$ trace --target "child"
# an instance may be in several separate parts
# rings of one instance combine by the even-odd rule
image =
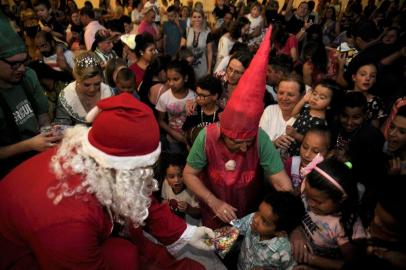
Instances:
[[[293,142],[288,150],[289,156],[294,156],[299,154],[300,143],[303,139],[303,135],[310,127],[321,125],[327,125],[326,119],[332,114],[335,104],[338,100],[337,96],[341,90],[337,83],[331,80],[323,80],[313,89],[307,92],[304,96],[298,103],[292,111],[292,115],[296,115],[297,119],[293,125],[293,126],[286,126],[286,134],[294,138],[296,142]],[[329,116],[327,114],[329,110]]]
[[[164,158],[163,165],[163,172],[165,176],[162,186],[161,195],[162,199],[169,203],[169,205],[173,211],[177,214],[186,218],[187,223],[194,225],[198,225],[200,222],[198,219],[200,215],[200,208],[193,194],[189,190],[185,188],[183,181],[183,169],[187,161],[179,155],[170,155]]]
[[[254,2],[250,7],[250,13],[246,15],[246,16],[250,22],[249,36],[250,40],[249,40],[248,44],[250,48],[255,48],[258,46],[262,39],[263,33],[264,21],[261,14],[262,10],[262,6],[257,2]]]
[[[300,195],[300,188],[304,177],[300,173],[300,169],[308,165],[318,153],[325,158],[330,148],[331,142],[331,133],[329,129],[325,126],[316,126],[309,129],[304,135],[303,140],[300,147],[300,155],[291,157],[287,159],[284,163],[285,170],[292,181],[293,190],[296,195]]]
[[[114,80],[116,85],[116,89],[118,93],[119,94],[124,92],[128,92],[138,99],[139,99],[139,96],[135,89],[135,80],[134,75],[130,69],[125,66],[121,66],[114,72],[113,77]]]
[[[197,81],[197,86],[196,93],[197,95],[196,99],[197,105],[194,111],[193,115],[187,116],[186,120],[182,127],[183,131],[186,132],[186,136],[189,146],[193,145],[194,137],[197,136],[198,132],[199,131],[206,126],[219,120],[219,115],[222,111],[222,109],[218,107],[216,103],[222,92],[222,88],[221,81],[215,77],[211,75],[207,75]]]
[[[167,12],[168,21],[163,24],[163,30],[164,40],[163,38],[164,46],[164,53],[171,56],[173,58],[175,57],[180,47],[182,36],[186,29],[186,21],[180,21],[177,9],[173,5],[168,7]]]
[[[240,220],[235,221],[241,234],[245,235],[241,248],[240,254],[238,260],[238,270],[250,270],[259,267],[263,267],[260,269],[292,269],[294,265],[288,234],[299,224],[304,212],[303,204],[299,198],[288,192],[277,192],[275,191],[265,197],[256,213],[249,214]]]
[[[331,159],[324,160],[319,153],[301,172],[305,177],[302,187],[302,199],[305,205],[306,213],[302,221],[302,226],[294,230],[291,235],[291,241],[295,258],[298,263],[319,269],[340,269],[344,262],[354,258],[356,254],[352,240],[357,239],[365,238],[365,231],[356,212],[358,201],[357,185],[352,176],[349,168],[341,162]]]
[[[167,82],[170,89],[161,95],[157,103],[156,108],[159,113],[158,122],[160,126],[167,134],[168,145],[166,150],[170,153],[180,153],[184,151],[186,141],[182,127],[186,119],[186,112],[185,107],[186,101],[195,99],[196,95],[190,88],[194,88],[194,76],[193,71],[187,63],[183,61],[179,61],[175,60],[168,65],[167,72]],[[166,116],[168,119],[166,122]]]
[[[55,17],[51,15],[50,10],[51,6],[48,0],[37,0],[39,1],[34,1],[33,6],[39,20],[39,22],[38,23],[42,31],[49,32],[51,33],[53,37],[57,39],[59,41],[64,41],[65,37],[64,36],[65,31],[63,26],[57,21]]]
[[[375,64],[371,63],[360,64],[360,65],[355,71],[352,75],[352,79],[354,83],[354,91],[358,91],[362,93],[366,98],[368,103],[367,114],[367,120],[371,122],[374,127],[379,128],[380,124],[380,120],[386,116],[384,113],[383,103],[381,99],[373,94],[369,93],[369,90],[373,87],[376,82],[377,70]]]

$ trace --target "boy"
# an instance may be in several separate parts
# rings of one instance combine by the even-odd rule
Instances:
[[[197,135],[200,130],[206,126],[219,120],[219,115],[223,110],[217,106],[217,101],[220,96],[222,92],[222,88],[221,81],[217,78],[211,75],[207,75],[197,81],[197,87],[196,92],[197,96],[196,101],[197,105],[195,110],[193,114],[187,117],[182,127],[182,128],[186,133],[187,140],[190,147],[193,143],[194,139]]]
[[[50,32],[55,39],[59,41],[64,41],[65,37],[64,36],[65,31],[63,26],[56,20],[54,16],[52,16],[50,12],[51,6],[48,0],[38,0],[33,2],[33,6],[39,20],[39,25],[42,31],[49,32]]]
[[[288,235],[295,227],[299,225],[304,214],[304,207],[301,199],[288,192],[279,192],[275,191],[267,195],[261,203],[257,212],[250,214],[235,222],[241,234],[245,236],[241,248],[240,254],[238,260],[238,270],[250,270],[255,268],[268,269],[292,269],[295,264],[291,252],[291,246],[289,240]]]
[[[171,56],[173,58],[175,57],[180,47],[182,36],[185,31],[186,27],[186,22],[179,20],[178,12],[174,5],[168,6],[167,13],[168,21],[163,24],[163,30],[164,40],[163,38],[164,46],[164,53]]]

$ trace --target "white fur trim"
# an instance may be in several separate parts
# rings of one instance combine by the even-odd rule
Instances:
[[[96,106],[92,108],[88,113],[85,118],[88,123],[92,123],[100,112],[101,112],[100,108],[97,106]]]
[[[161,151],[161,142],[158,146],[153,152],[145,155],[135,156],[113,156],[106,153],[98,149],[91,144],[88,139],[88,132],[92,129],[90,128],[84,135],[83,142],[83,152],[94,158],[99,165],[106,168],[111,168],[121,170],[128,170],[136,168],[152,166],[158,159]]]
[[[192,237],[197,227],[189,224],[187,224],[187,228],[186,229],[178,240],[170,245],[166,246],[168,251],[173,255],[177,254],[186,244],[188,244]]]

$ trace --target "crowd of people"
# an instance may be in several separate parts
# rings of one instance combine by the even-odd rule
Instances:
[[[351,0],[346,4],[332,0],[286,1],[281,7],[277,0],[216,0],[215,9],[208,11],[200,0],[183,5],[180,1],[137,0],[111,3],[102,0],[97,8],[88,0],[80,10],[74,0],[14,0],[13,4],[2,4],[0,14],[0,248],[0,269],[248,269],[406,269],[406,215],[403,210],[406,168],[406,84],[405,3],[397,0],[367,1]],[[226,256],[217,256],[211,241],[217,229],[232,225],[241,233],[233,248]]]

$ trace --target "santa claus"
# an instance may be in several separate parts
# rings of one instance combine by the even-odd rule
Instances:
[[[128,93],[119,95],[100,101],[95,109],[88,116],[94,120],[91,128],[79,125],[67,130],[64,138],[59,147],[40,154],[22,164],[5,177],[0,183],[0,269],[178,269],[203,269],[202,265],[189,259],[176,260],[172,255],[187,244],[206,250],[211,248],[203,240],[213,236],[213,232],[207,228],[187,225],[183,220],[172,214],[168,206],[159,204],[150,194],[157,189],[157,182],[153,177],[153,167],[160,154],[159,129],[151,110]],[[155,237],[160,244],[153,243],[146,238],[143,230]]]

